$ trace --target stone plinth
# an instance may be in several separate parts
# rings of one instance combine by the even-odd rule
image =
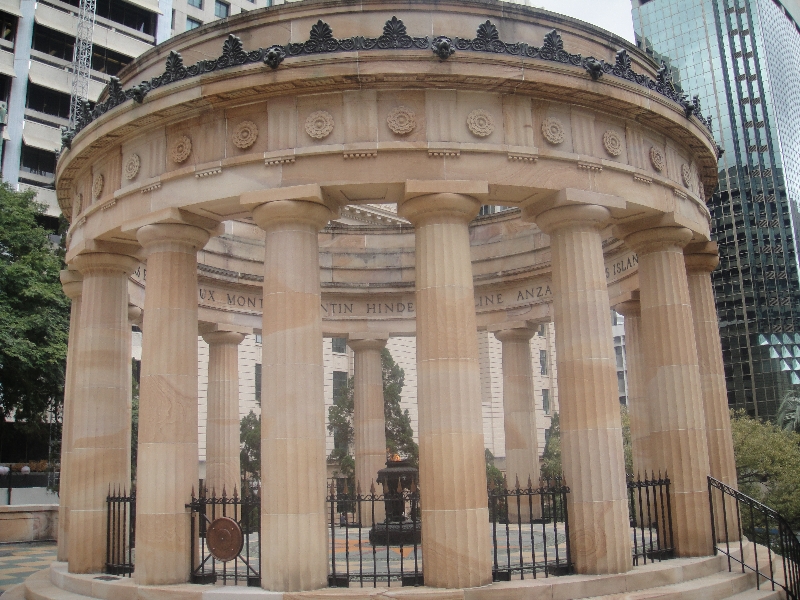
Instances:
[[[84,275],[80,319],[80,332],[75,357],[77,376],[74,384],[71,418],[71,452],[68,461],[68,475],[71,480],[67,487],[68,526],[73,535],[68,535],[68,559],[70,571],[77,573],[98,573],[103,571],[106,555],[106,499],[109,489],[130,488],[129,431],[130,414],[129,407],[131,353],[128,316],[128,278],[137,264],[136,260],[128,256],[103,253],[91,253],[78,256],[72,263]]]
[[[203,334],[203,338],[209,345],[206,444],[206,471],[205,486],[219,496],[225,491],[229,497],[237,490],[241,494],[239,401],[238,349],[245,336],[241,333],[226,331],[216,331]]]
[[[600,231],[609,218],[609,211],[602,206],[560,206],[532,216],[537,225],[550,236],[552,259],[552,283],[558,377],[563,472],[571,492],[567,495],[570,523],[571,550],[576,571],[590,574],[627,572],[632,566],[621,420],[619,408],[616,366]]]
[[[262,587],[274,591],[300,591],[320,588],[326,586],[328,570],[327,561],[325,427],[318,232],[334,215],[320,200],[277,200],[264,203],[253,210],[253,219],[266,232],[263,294],[264,304],[262,332],[262,460],[261,577]],[[254,193],[248,201],[257,202],[261,195]]]
[[[384,401],[381,359],[381,351],[386,345],[388,338],[353,338],[348,339],[348,345],[353,349],[355,361],[354,370],[354,409],[353,424],[354,428],[355,472],[356,481],[363,494],[368,494],[372,483],[376,481],[378,471],[384,467],[386,456],[386,447]],[[375,522],[384,521],[385,513],[383,503],[375,503]],[[371,510],[367,510],[361,517],[362,526],[371,526],[373,522]],[[369,508],[368,503],[361,508]]]
[[[190,579],[190,515],[186,506],[198,484],[198,409],[197,331],[198,325],[197,285],[197,251],[209,240],[209,232],[200,228],[178,223],[146,225],[138,230],[137,235],[147,254],[147,285],[144,310],[138,441],[136,549],[135,579],[142,585],[181,583]]]
[[[702,395],[693,322],[683,249],[692,237],[691,231],[678,227],[647,228],[627,235],[624,240],[638,253],[641,311],[643,347],[646,369],[646,391],[651,423],[650,445],[652,449],[653,468],[665,469],[671,481],[672,513],[675,549],[678,556],[704,556],[712,553],[707,481],[709,463]]]
[[[468,195],[439,193],[413,197],[399,206],[399,214],[414,223],[416,234],[417,370],[419,417],[420,485],[422,513],[422,546],[425,559],[425,584],[434,587],[471,587],[491,583],[490,547],[478,354],[468,223],[478,212],[481,203]],[[439,182],[445,187],[452,182]]]

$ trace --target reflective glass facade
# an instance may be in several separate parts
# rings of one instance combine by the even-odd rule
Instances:
[[[715,136],[725,152],[719,162],[719,183],[708,203],[712,216],[712,233],[720,248],[721,265],[713,274],[730,405],[762,417],[773,417],[783,392],[800,382],[800,280],[798,276],[798,204],[800,197],[800,28],[777,0],[631,0],[637,44],[658,62],[664,61],[671,69],[677,86],[699,96],[705,113],[713,115]]]

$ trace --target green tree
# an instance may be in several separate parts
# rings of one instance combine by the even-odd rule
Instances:
[[[33,192],[15,192],[5,182],[0,187],[0,429],[8,416],[32,425],[43,422],[46,412],[61,414],[69,322],[69,299],[63,294],[58,273],[63,267],[63,250],[53,247],[46,229],[40,225],[46,207],[34,201]]]
[[[774,424],[748,416],[744,410],[731,413],[732,433],[739,489],[746,494],[779,512],[790,524],[796,530],[800,529],[800,448],[800,434],[792,431],[783,430]]]
[[[384,400],[385,432],[387,448],[390,452],[399,454],[415,466],[418,466],[418,446],[413,438],[413,431],[408,410],[403,410],[400,403],[404,384],[404,370],[396,364],[388,350],[383,348],[381,355]],[[351,480],[354,476],[355,461],[352,452],[354,434],[353,423],[354,401],[354,380],[350,377],[341,393],[335,398],[328,412],[328,430],[334,437],[335,447],[330,456],[331,460],[339,463],[339,473]]]
[[[138,443],[139,406],[139,382],[132,376],[132,393],[131,416],[131,482],[135,486],[137,471]]]
[[[256,416],[252,410],[240,421],[240,439],[241,443],[240,458],[240,467],[243,481],[251,481],[256,483],[260,483],[261,467],[261,416]]]
[[[786,392],[783,397],[776,417],[776,421],[779,427],[787,431],[792,431],[800,433],[800,392],[794,389]]]
[[[542,477],[548,478],[552,478],[562,475],[562,470],[560,432],[560,421],[558,412],[554,412],[551,418],[551,422],[543,456],[541,472]]]
[[[625,461],[625,470],[628,475],[634,475],[633,470],[632,450],[629,411],[627,406],[623,405],[621,407],[621,417],[623,440],[623,446]]]
[[[393,359],[388,349],[384,348],[381,353],[384,400],[386,443],[390,452],[398,454],[409,460],[412,465],[418,466],[419,454],[418,444],[413,440],[413,431],[408,409],[402,410],[401,405],[401,397],[404,384],[404,371]]]

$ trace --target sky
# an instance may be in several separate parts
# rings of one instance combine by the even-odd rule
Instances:
[[[582,20],[610,31],[624,38],[633,43],[634,39],[630,0],[528,0],[525,4],[564,14]]]

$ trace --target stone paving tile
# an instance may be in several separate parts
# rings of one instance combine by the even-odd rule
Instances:
[[[24,580],[34,572],[44,569],[52,562],[56,560],[56,542],[39,542],[37,543],[24,543],[0,544],[0,596],[8,589]]]

